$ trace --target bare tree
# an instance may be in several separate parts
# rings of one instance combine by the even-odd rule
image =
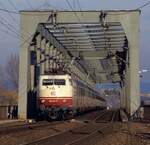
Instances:
[[[3,67],[4,66],[0,65],[0,89],[4,88],[4,83],[3,85],[4,81],[4,76]]]
[[[6,64],[6,70],[5,68],[6,72],[5,75],[5,79],[8,79],[15,90],[19,89],[18,88],[18,84],[19,72],[19,56],[16,54],[11,54]]]
[[[1,65],[0,66],[0,105],[16,105],[18,102],[18,96],[17,92],[18,88],[18,77],[19,59],[17,54],[11,54],[8,58],[8,59],[5,66]]]

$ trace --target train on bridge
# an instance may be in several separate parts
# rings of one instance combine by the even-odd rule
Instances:
[[[100,93],[93,88],[86,84],[82,81],[79,79],[75,78],[68,74],[64,74],[66,75],[41,75],[39,79],[38,104],[38,109],[40,113],[40,116],[43,115],[51,119],[61,119],[65,118],[69,116],[73,116],[79,113],[84,112],[91,110],[97,109],[101,109],[106,107],[106,103],[105,98],[101,97]]]

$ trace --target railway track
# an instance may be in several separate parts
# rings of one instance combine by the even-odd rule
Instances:
[[[58,122],[50,122],[52,123],[48,122],[42,121],[41,122],[30,124],[32,123],[27,123],[19,125],[4,126],[0,128],[0,136],[7,134],[7,135],[10,134],[17,132],[20,132],[28,130],[40,128],[48,126],[51,126],[51,129],[55,130],[56,132],[57,130],[53,128],[53,125],[58,125],[56,124],[62,123],[60,121]],[[63,120],[62,122],[63,123]]]
[[[116,122],[119,117],[118,111],[108,111],[104,110],[106,111],[102,111],[98,117],[97,117],[92,121],[79,127],[69,130],[52,135],[27,143],[23,144],[24,145],[50,145],[48,144],[57,145],[91,145],[91,139],[92,141],[92,145],[95,145],[93,144],[96,140],[97,141],[105,135],[112,132],[114,127],[112,127],[115,120]]]
[[[7,134],[7,135],[12,133],[25,131],[27,130],[41,128],[47,126],[51,126],[59,124],[64,122],[68,122],[66,121],[57,121],[51,122],[43,121],[39,121],[41,122],[29,123],[25,122],[20,124],[21,123],[17,124],[11,124],[0,126],[0,136],[3,135]],[[86,116],[82,115],[83,116],[85,117],[83,118],[88,118],[89,116],[88,117],[85,115]],[[56,130],[53,128],[52,128],[52,129]],[[97,115],[100,113],[96,114]],[[93,118],[95,117],[94,115]]]
[[[102,113],[102,114],[95,119],[96,124],[97,123],[100,123],[105,122],[103,123],[107,122],[105,123],[110,122],[121,121],[120,112],[120,110],[108,110],[110,111],[106,110]]]

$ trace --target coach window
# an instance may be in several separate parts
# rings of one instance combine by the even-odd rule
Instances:
[[[43,79],[42,85],[44,86],[53,85],[53,79]]]
[[[65,85],[66,83],[64,79],[55,79],[54,82],[55,85]]]

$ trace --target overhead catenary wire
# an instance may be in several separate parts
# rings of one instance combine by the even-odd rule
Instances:
[[[49,1],[45,0],[44,3],[45,4],[40,5],[37,9],[36,7],[37,10],[43,8],[43,7],[48,8],[49,7],[55,10],[58,10],[59,8],[51,4],[50,3]],[[62,9],[61,7],[60,9]]]
[[[18,36],[19,36],[19,34],[9,27],[7,24],[0,20],[0,24],[1,24],[7,29]]]
[[[79,0],[73,0],[72,6],[73,4],[72,8],[76,9],[74,10],[78,10],[82,11]]]
[[[79,8],[80,11],[82,11],[81,5],[79,0],[77,0],[77,4]]]
[[[5,28],[12,32],[18,37],[20,38],[20,37],[25,40],[24,36],[26,35],[22,36],[21,36],[18,29],[15,29],[17,28],[10,23],[4,18],[1,16],[0,17],[1,21],[0,22]],[[30,34],[26,32],[29,36],[32,35]]]
[[[70,0],[66,0],[67,3],[70,8],[73,12],[76,17],[80,23],[81,23],[81,22],[80,18],[74,10],[72,6],[69,1]]]
[[[14,33],[16,38],[18,37],[19,40],[20,38],[20,37],[24,40],[21,44],[20,46],[22,46],[27,43],[28,43],[29,39],[31,39],[32,38],[34,34],[30,34],[26,40],[25,37],[19,34],[20,33],[16,30],[15,32],[15,28],[14,30],[13,25],[9,24],[6,20],[3,19],[5,18],[0,17],[3,21],[0,20],[0,24],[1,24],[9,31],[13,33]]]
[[[69,2],[68,0],[66,0],[66,1],[68,5],[74,13],[74,15],[78,18],[76,19],[80,22],[78,23],[81,23],[81,21],[79,17],[76,12],[75,12],[73,8]],[[81,25],[82,27],[82,24]]]
[[[26,40],[24,39],[24,36],[22,36],[19,34],[19,30],[16,29],[17,28],[7,21],[5,18],[2,17],[1,18],[3,22],[1,22],[2,25],[4,25],[5,28],[9,29],[10,32],[14,32],[16,38],[19,37],[18,40],[20,37],[22,37],[22,39],[24,39],[25,41],[24,42],[26,42]],[[7,1],[12,5],[12,6],[16,10],[18,9],[15,6],[10,0]],[[26,32],[29,36],[33,36],[30,33]],[[31,37],[28,37],[31,38]],[[4,24],[6,24],[4,25]],[[6,25],[6,26],[5,25]]]
[[[21,36],[16,28],[16,27],[11,24],[5,20],[5,19],[1,17],[2,20],[4,20],[0,22],[6,29],[12,33],[14,33],[14,36],[19,39],[21,37],[22,37],[23,40],[24,38],[24,41],[21,45],[21,46],[28,42],[28,40],[32,38],[34,34],[32,34],[28,33],[29,36],[25,41],[24,37],[25,36]],[[16,11],[12,11],[5,9],[4,5],[3,8],[0,8],[0,11],[7,12],[5,13],[12,14],[19,14],[17,11],[16,13],[17,9],[13,3],[9,0],[8,0],[9,2],[13,7]],[[13,18],[12,16],[11,18]]]
[[[73,0],[73,6],[75,10],[76,8],[76,0]]]
[[[29,39],[30,39],[34,36],[34,32],[33,34],[30,34],[28,33],[29,36],[26,36],[29,38],[25,39],[24,36],[21,36],[17,29],[14,28],[13,25],[12,25],[5,20],[3,19],[5,18],[0,17],[1,20],[4,20],[2,21],[0,21],[0,25],[1,23],[3,27],[4,26],[7,30],[5,31],[9,31],[7,32],[12,33],[10,35],[18,39],[20,39],[20,36],[24,41],[20,44],[20,48],[21,47],[27,43],[28,43]]]
[[[14,30],[18,33],[19,33],[19,29],[16,28],[13,24],[8,22],[8,20],[7,20],[1,16],[0,17],[0,18],[3,22]]]
[[[7,13],[16,14],[18,15],[20,14],[18,11],[9,10],[3,7],[3,8],[0,8],[0,11],[2,11]],[[149,5],[150,5],[150,1],[136,8],[130,10],[142,10],[145,7]],[[68,4],[69,5],[71,6],[71,9],[73,9],[68,0],[66,0]],[[56,7],[53,6],[49,4],[49,6],[53,7],[53,8],[56,8]],[[32,14],[22,14],[22,15],[32,15]],[[43,5],[39,7],[40,9]],[[38,15],[38,14],[33,14],[33,15]],[[128,12],[124,12],[124,13],[128,13]],[[115,15],[119,15],[119,14],[115,14]],[[46,15],[46,14],[43,14],[43,15]],[[66,9],[63,9],[66,10]],[[57,9],[59,9],[57,8]]]
[[[17,7],[15,5],[12,1],[13,0],[7,0],[12,7],[17,11],[18,11]]]
[[[79,8],[80,12],[81,10],[82,17],[84,17],[84,12],[83,11],[79,0],[77,0],[77,4]]]
[[[31,9],[33,9],[33,7],[31,3],[30,4],[30,0],[26,0],[27,5],[28,4]]]
[[[4,22],[6,26],[3,26],[7,29],[10,29],[8,30],[12,32],[10,33],[15,33],[15,35],[17,37],[16,35],[19,35],[16,33],[19,33],[19,30],[16,28],[19,28],[19,24],[15,22],[18,22],[14,16],[14,15],[11,14],[13,13],[9,13],[7,12],[9,16],[12,20],[14,22],[10,22],[10,19],[8,23],[8,18],[7,21],[5,17],[4,19],[3,16],[0,16],[2,23],[1,21],[2,26]],[[13,3],[12,1],[8,0],[9,4],[17,11],[17,9]],[[1,1],[0,3],[2,8],[3,7],[5,10],[5,7]],[[10,30],[11,28],[12,30]]]
[[[150,5],[150,1],[149,1],[144,4],[136,8],[138,10],[140,10],[149,5]]]
[[[15,11],[11,11],[6,9],[0,8],[0,11],[3,11],[9,13],[15,14],[19,14],[19,13]],[[31,33],[30,37],[27,38],[27,40],[25,40],[22,44],[22,45],[27,42],[28,42],[28,39],[29,39],[34,35],[32,34]],[[150,2],[149,2],[145,4],[138,8],[142,8],[150,4]],[[72,6],[71,5],[68,0],[66,0],[71,9],[73,10]],[[80,22],[80,19],[76,13],[75,14],[77,17]],[[29,15],[31,14],[26,14]],[[17,35],[18,35],[18,34],[17,33]]]
[[[81,25],[81,27],[83,27],[85,26],[82,26],[82,22],[76,11],[74,11],[74,9],[69,1],[70,0],[66,0],[67,3],[70,8],[76,17],[78,21]],[[87,70],[85,69],[84,65],[87,65],[88,67],[87,63],[81,64],[83,63],[79,63],[84,69],[87,74],[89,74]],[[93,77],[92,75],[91,78],[93,78]],[[81,17],[83,16],[82,14]],[[88,37],[89,37],[89,36],[88,35]],[[94,80],[95,79],[93,79],[93,80]]]
[[[0,12],[1,11],[8,13],[15,14],[19,14],[19,12],[18,11],[14,11],[2,8],[0,8]]]
[[[4,34],[8,34],[7,35],[17,39],[21,39],[19,37],[12,32],[8,30],[0,29],[0,31],[4,33]]]
[[[10,18],[15,22],[16,22],[16,20],[12,14],[12,13],[9,12],[7,13]],[[0,1],[1,8],[5,10],[6,10],[6,8],[2,2]]]
[[[119,14],[113,14],[115,13],[111,14],[108,15],[119,15],[126,14],[130,12],[130,10],[133,10],[142,11],[142,9],[149,5],[150,5],[150,1],[147,2],[140,6],[136,8],[128,10]]]

